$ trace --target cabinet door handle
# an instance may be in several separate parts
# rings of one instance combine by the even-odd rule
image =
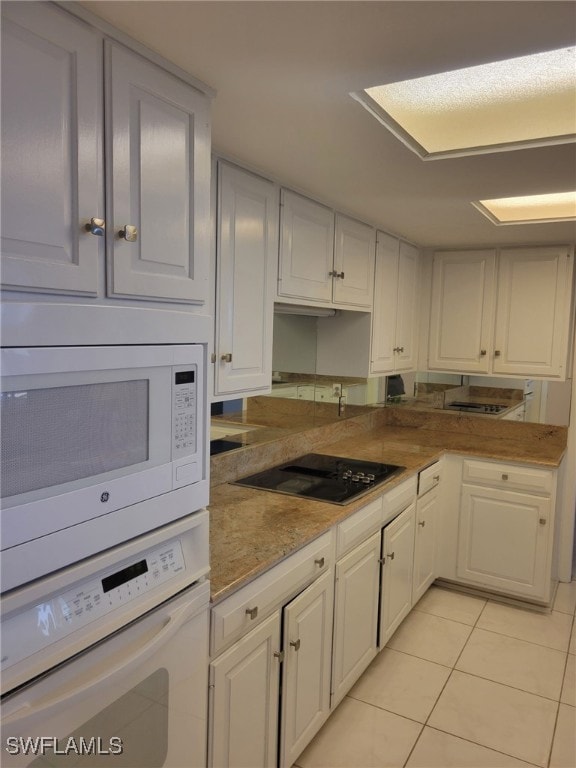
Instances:
[[[279,660],[280,662],[284,661],[284,651],[277,651],[273,653],[273,656]]]
[[[394,560],[395,554],[394,552],[391,553],[386,555],[390,560]]]
[[[258,607],[256,606],[252,608],[247,608],[245,612],[250,618],[252,620],[253,620],[257,617],[258,613]]]
[[[129,242],[135,242],[138,238],[138,232],[137,227],[132,225],[126,224],[118,233],[119,237]]]
[[[232,362],[232,354],[230,353],[225,353],[227,354],[223,354],[220,356],[220,360],[223,362],[228,362],[228,363]]]
[[[435,475],[434,477],[433,475],[433,479],[437,484],[440,480],[440,476],[439,475]]]
[[[340,272],[335,275],[343,280],[345,276],[345,275],[344,271]]]
[[[480,352],[480,356],[486,356],[487,352],[487,350],[485,349],[481,349]]]
[[[333,270],[330,270],[328,274],[329,277],[338,277],[338,272]]]
[[[323,557],[320,558],[314,560],[315,565],[316,563],[320,568],[324,567],[325,562],[325,558]]]
[[[546,518],[539,518],[539,523],[542,527],[543,526],[547,524],[547,522]]]
[[[90,219],[90,222],[85,224],[86,231],[93,235],[98,236],[104,236],[105,232],[105,221],[106,220],[94,217]]]
[[[419,520],[418,525],[422,527],[422,528],[425,527],[425,520],[421,521],[420,522]]]
[[[509,475],[503,472],[501,476],[502,480],[507,481],[509,479]]]
[[[494,355],[496,357],[500,357],[501,355],[501,351],[499,350],[495,350]]]
[[[295,651],[298,651],[300,647],[300,639],[295,640],[297,641],[292,641],[290,642],[290,646],[294,647]]]

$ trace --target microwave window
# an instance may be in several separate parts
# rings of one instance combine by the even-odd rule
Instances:
[[[0,413],[1,425],[1,496],[6,497],[102,474],[148,461],[149,448],[149,383],[146,379],[100,383],[2,393]]]

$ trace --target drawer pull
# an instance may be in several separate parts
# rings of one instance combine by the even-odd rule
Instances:
[[[542,526],[546,525],[547,521],[546,518],[539,518],[539,524]]]
[[[292,641],[290,642],[290,646],[294,647],[295,651],[298,651],[300,647],[300,639],[295,640],[297,641]]]
[[[435,475],[434,477],[433,475],[433,479],[437,484],[440,480],[440,476],[439,475]]]
[[[393,551],[392,553],[388,554],[387,553],[387,557],[391,560],[394,560],[395,554]]]
[[[325,558],[323,557],[320,558],[314,560],[315,565],[316,563],[320,568],[324,567],[325,563]]]
[[[419,520],[418,525],[422,527],[422,528],[425,527],[425,520],[421,521],[420,522]]]
[[[257,617],[258,613],[258,607],[256,606],[253,608],[247,608],[246,611],[246,615],[248,615],[249,616],[251,620],[253,620]]]
[[[501,479],[505,481],[509,479],[509,475],[505,473],[503,473],[501,477],[503,478]]]

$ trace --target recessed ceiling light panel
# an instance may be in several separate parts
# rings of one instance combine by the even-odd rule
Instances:
[[[486,64],[369,88],[351,95],[359,101],[381,122],[408,146],[424,159],[508,150],[532,146],[572,142],[576,140],[576,48],[570,47]]]
[[[576,191],[570,192],[495,199],[479,201],[473,204],[496,225],[510,224],[533,223],[554,222],[576,220]]]

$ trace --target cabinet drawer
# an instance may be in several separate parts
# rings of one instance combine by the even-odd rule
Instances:
[[[463,465],[463,483],[469,483],[487,485],[503,488],[526,491],[544,494],[552,494],[554,478],[554,472],[550,470],[538,469],[533,467],[516,465],[468,460],[464,460]]]
[[[240,637],[267,616],[287,599],[296,593],[333,565],[333,545],[332,532],[328,531],[320,537],[304,547],[211,609],[211,654],[213,655]]]
[[[418,488],[418,496],[422,496],[434,487],[440,483],[442,471],[440,462],[437,462],[419,473]]]
[[[336,554],[338,558],[344,554],[354,546],[369,537],[372,533],[381,528],[383,521],[383,504],[382,497],[379,498],[368,504],[338,525],[337,530],[337,549]]]
[[[385,524],[406,508],[416,498],[417,484],[417,477],[413,476],[383,496],[383,524]]]

